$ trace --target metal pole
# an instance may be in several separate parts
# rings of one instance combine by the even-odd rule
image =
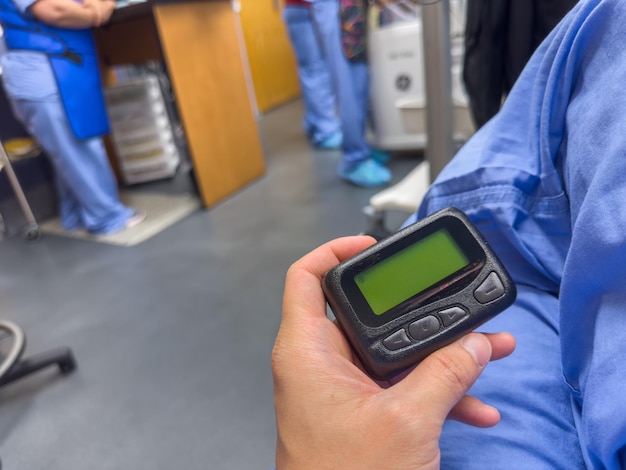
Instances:
[[[431,183],[455,154],[453,134],[451,59],[450,22],[450,9],[449,0],[418,0],[422,7],[422,21],[425,64],[426,102],[426,125],[428,141],[426,151],[426,158],[430,164]]]
[[[20,206],[29,225],[36,225],[36,220],[15,173],[10,160],[1,142],[0,145],[0,171],[3,165],[6,172],[10,183]]]

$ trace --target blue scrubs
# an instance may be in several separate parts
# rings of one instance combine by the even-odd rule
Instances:
[[[312,0],[311,12],[314,25],[322,42],[322,47],[329,67],[336,92],[343,136],[342,157],[339,168],[340,172],[350,171],[370,157],[371,150],[366,140],[366,129],[369,107],[369,75],[367,62],[351,62],[345,57],[341,43],[341,35],[338,0]]]
[[[581,0],[533,55],[499,113],[464,146],[433,184],[416,216],[420,218],[445,206],[456,206],[469,214],[508,268],[520,289],[515,305],[483,327],[484,331],[510,331],[518,336],[518,349],[511,357],[489,365],[471,392],[502,410],[502,422],[492,429],[478,429],[454,422],[446,423],[441,440],[442,468],[478,469],[492,468],[521,469],[617,469],[626,467],[626,135],[626,11],[623,0]]]
[[[3,84],[12,103],[16,116],[39,142],[55,168],[60,204],[61,221],[64,228],[71,230],[84,228],[95,234],[111,233],[123,229],[133,211],[119,202],[116,183],[100,138],[77,139],[69,124],[50,63],[47,57],[42,53],[12,50],[0,56]],[[14,0],[13,2],[26,18],[30,16],[27,10],[34,2],[30,0]]]
[[[313,25],[310,7],[295,5],[286,5],[283,12],[283,16],[297,60],[298,73],[305,110],[303,126],[312,143],[318,145],[341,131],[341,126],[337,113],[337,105],[329,71],[321,47],[321,41]]]

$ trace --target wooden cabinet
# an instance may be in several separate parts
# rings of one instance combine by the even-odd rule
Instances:
[[[300,95],[295,58],[282,17],[283,0],[239,0],[241,8],[240,15],[251,73],[259,111],[264,112],[274,107],[282,104]]]
[[[182,120],[202,200],[205,207],[211,207],[265,174],[265,167],[260,137],[249,94],[244,61],[241,53],[240,34],[232,4],[229,0],[181,0],[174,2],[151,1],[119,9],[106,26],[96,29],[95,33],[102,64],[108,66],[143,63],[150,60],[163,60],[171,78],[178,110]]]

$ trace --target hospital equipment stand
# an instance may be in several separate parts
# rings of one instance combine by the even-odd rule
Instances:
[[[431,183],[451,159],[455,152],[453,136],[451,57],[450,22],[450,7],[449,0],[418,0],[422,7],[422,19],[425,69],[427,134],[426,158],[430,165]]]
[[[25,235],[28,240],[35,240],[40,238],[41,232],[32,210],[28,202],[20,184],[14,171],[10,160],[1,141],[0,144],[0,173],[3,169],[6,171],[8,179],[27,222],[27,224],[24,230]]]

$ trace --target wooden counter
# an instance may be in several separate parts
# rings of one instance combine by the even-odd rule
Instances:
[[[112,66],[143,63],[156,60],[165,63],[172,84],[179,113],[184,127],[196,178],[204,206],[210,207],[244,187],[265,173],[265,166],[257,123],[254,115],[246,63],[240,43],[241,35],[239,21],[229,0],[186,0],[171,2],[152,1],[121,8],[116,11],[108,24],[94,31],[103,66]]]

